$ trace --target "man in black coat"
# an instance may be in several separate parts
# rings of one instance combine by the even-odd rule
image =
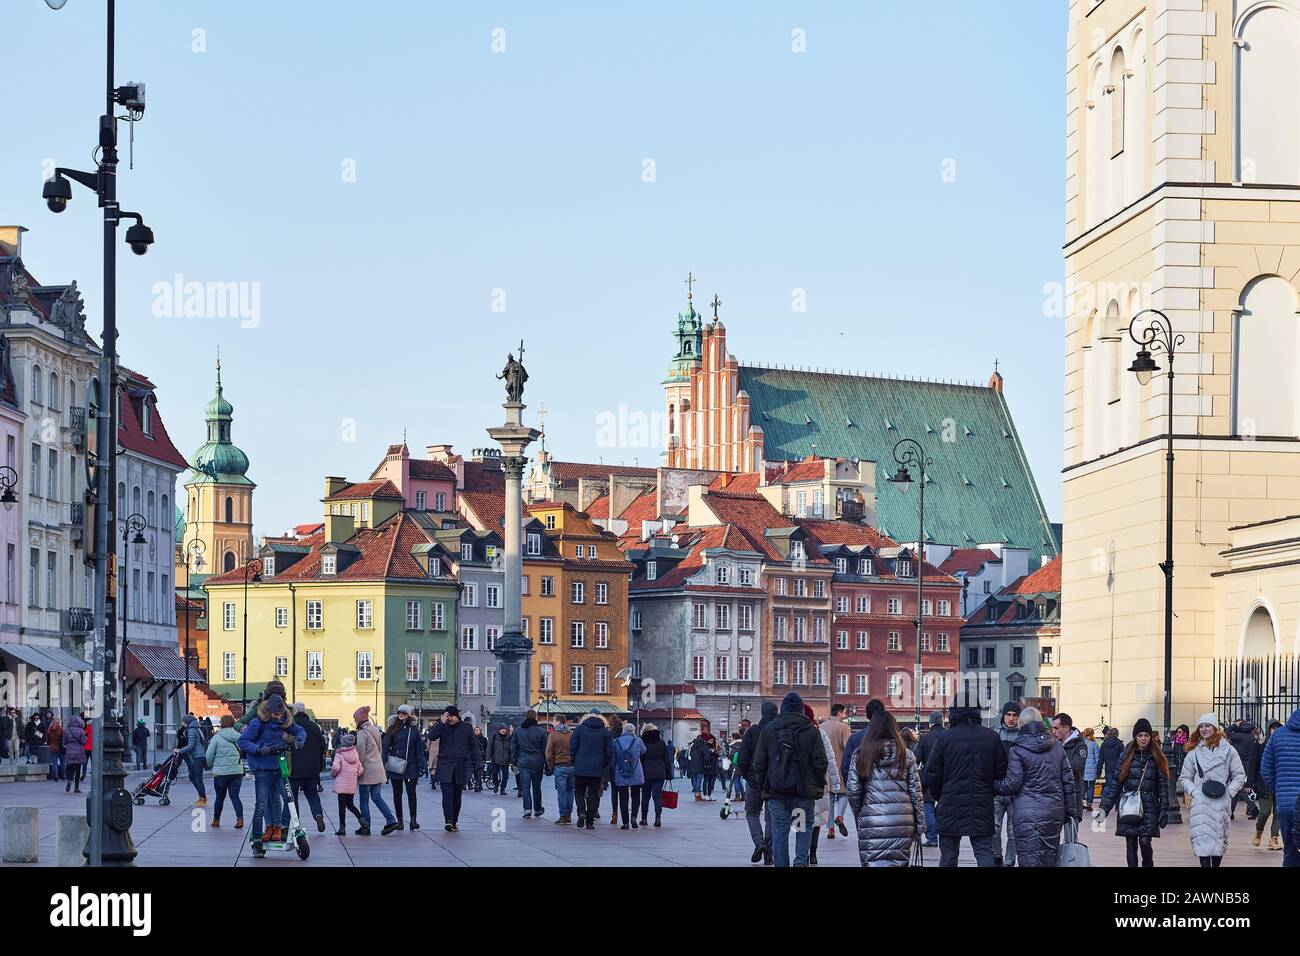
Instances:
[[[325,832],[325,822],[319,794],[319,783],[324,761],[325,738],[321,727],[307,715],[304,703],[295,702],[293,706],[294,722],[305,729],[306,737],[302,747],[293,752],[290,759],[290,781],[291,795],[296,809],[300,792],[305,794],[319,832]]]
[[[746,783],[744,803],[746,820],[754,847],[750,863],[757,863],[761,858],[766,866],[773,863],[771,838],[772,828],[770,812],[766,811],[762,793],[762,782],[753,771],[753,763],[756,747],[762,732],[777,715],[777,707],[772,701],[763,701],[761,705],[761,720],[743,735],[737,758],[737,769]]]
[[[922,774],[925,823],[925,847],[938,847],[938,832],[935,808],[935,797],[928,791],[924,776],[924,768],[937,743],[944,733],[942,713],[935,711],[930,714],[928,732],[922,735],[915,748],[915,755]],[[842,771],[844,775],[843,779],[847,779],[847,761]]]
[[[1104,732],[1104,739],[1099,748],[1099,757],[1102,769],[1107,783],[1119,774],[1122,756],[1125,747],[1124,743],[1120,740],[1119,729],[1115,727],[1107,727]]]
[[[438,760],[435,775],[441,787],[446,832],[457,832],[464,788],[472,778],[473,764],[477,757],[478,749],[473,740],[473,734],[469,724],[462,721],[457,707],[453,705],[445,708],[441,719],[430,727],[427,733],[427,740],[439,742]]]
[[[795,848],[794,867],[807,866],[814,824],[814,803],[825,791],[828,763],[820,729],[805,715],[802,697],[793,690],[783,698],[779,713],[762,732],[757,741],[752,769],[762,785],[762,793],[772,817],[772,846],[775,867],[790,867],[789,838],[791,831],[795,831]]]
[[[957,867],[961,837],[969,837],[978,867],[993,867],[994,782],[1005,776],[1007,767],[1006,752],[996,732],[981,725],[979,707],[955,706],[949,710],[950,727],[938,737],[927,753],[923,777],[926,797],[935,800],[941,867]]]
[[[1083,778],[1087,757],[1087,742],[1073,725],[1070,714],[1060,713],[1052,718],[1051,726],[1052,734],[1063,746],[1074,777],[1075,787],[1075,805],[1070,816],[1077,821],[1081,821],[1083,816]]]

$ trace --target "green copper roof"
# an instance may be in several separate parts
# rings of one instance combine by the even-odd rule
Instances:
[[[220,363],[218,362],[214,397],[205,408],[208,440],[191,456],[192,476],[185,484],[218,483],[232,485],[253,485],[252,481],[245,476],[250,463],[247,455],[231,442],[233,407],[224,397],[221,379]]]
[[[180,543],[185,541],[185,533],[186,523],[183,509],[176,505],[174,520],[174,541]]]
[[[882,532],[900,541],[916,540],[918,524],[917,485],[896,485],[886,480],[896,471],[892,448],[902,437],[918,440],[934,463],[928,467],[925,504],[927,541],[962,547],[995,541],[1030,551],[1032,567],[1039,556],[1059,554],[1059,543],[1049,521],[1002,394],[994,388],[820,372],[739,366],[739,385],[750,397],[751,423],[762,428],[765,437],[764,456],[769,460],[797,460],[811,455],[876,461],[878,522]]]

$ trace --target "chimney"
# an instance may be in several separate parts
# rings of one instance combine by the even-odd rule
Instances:
[[[995,371],[990,378],[988,383],[988,387],[999,393],[1003,393],[1003,378],[999,372]]]
[[[338,515],[330,514],[325,516],[325,535],[327,543],[340,544],[350,539],[355,534],[354,519],[351,515]]]
[[[442,444],[432,444],[426,446],[426,459],[435,461],[446,462],[452,457],[452,444],[448,443]]]
[[[325,498],[331,497],[348,484],[347,478],[335,476],[326,476]]]
[[[18,225],[0,226],[0,255],[21,257],[22,234],[29,230],[25,227]]]

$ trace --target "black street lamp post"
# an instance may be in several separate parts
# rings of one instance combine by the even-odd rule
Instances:
[[[1128,371],[1135,373],[1141,385],[1146,386],[1160,369],[1151,353],[1163,350],[1167,356],[1167,386],[1165,560],[1159,566],[1165,578],[1164,633],[1164,683],[1162,744],[1173,774],[1175,768],[1176,746],[1172,739],[1173,586],[1174,578],[1173,536],[1175,455],[1174,450],[1174,363],[1177,350],[1185,341],[1185,336],[1175,333],[1170,318],[1159,310],[1145,309],[1134,316],[1129,327],[1129,336],[1140,347]],[[1175,787],[1171,785],[1169,796],[1169,818],[1172,823],[1182,823]],[[1142,317],[1149,314],[1153,317],[1145,328],[1139,328]]]
[[[923,668],[921,642],[922,634],[923,578],[925,531],[925,511],[924,502],[927,468],[932,462],[918,441],[910,438],[905,438],[897,442],[893,450],[894,459],[899,466],[894,476],[890,477],[889,481],[905,486],[914,480],[907,468],[914,467],[918,470],[919,496],[919,528],[915,570],[917,589],[915,627],[916,656],[912,691],[914,702],[914,722],[919,733],[920,723],[920,698],[923,676]]]
[[[242,683],[241,700],[243,709],[246,711],[249,700],[247,692],[247,677],[248,667],[247,660],[248,638],[248,589],[249,583],[258,584],[262,581],[263,561],[258,558],[252,558],[243,567],[243,658],[241,671]]]
[[[129,599],[129,566],[132,549],[138,559],[141,559],[146,541],[142,533],[146,526],[145,518],[138,513],[134,513],[121,522],[121,534],[123,543],[122,604],[120,617],[122,634],[120,659],[124,661],[129,642],[128,635],[128,626],[130,610]]]
[[[103,216],[103,328],[99,378],[100,395],[96,437],[99,462],[95,469],[95,669],[100,672],[99,694],[92,710],[92,777],[88,802],[89,836],[84,853],[90,866],[132,866],[136,853],[130,834],[133,812],[131,795],[124,789],[125,771],[122,764],[124,741],[118,717],[116,639],[116,594],[109,594],[111,537],[115,524],[114,502],[111,493],[116,484],[117,373],[116,352],[116,232],[123,218],[136,220],[126,233],[126,241],[136,255],[143,255],[155,239],[139,214],[120,209],[116,196],[118,157],[115,107],[121,106],[132,123],[142,117],[145,107],[144,84],[114,86],[115,0],[106,0],[106,68],[105,109],[98,122],[96,168],[92,173],[58,166],[41,191],[49,209],[56,213],[63,212],[72,196],[70,180],[95,191]],[[46,0],[47,5],[57,11],[67,0]]]
[[[190,617],[190,594],[191,584],[190,580],[191,564],[203,565],[203,556],[206,546],[200,538],[194,537],[184,547],[184,556],[186,567],[186,580],[184,606],[185,624],[185,688],[184,692],[186,713],[189,713],[190,668],[191,650]]]

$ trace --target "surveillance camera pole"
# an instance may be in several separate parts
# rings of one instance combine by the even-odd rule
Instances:
[[[118,668],[116,645],[117,621],[116,593],[110,593],[112,557],[115,547],[112,531],[116,526],[114,490],[117,478],[117,403],[118,381],[116,355],[116,229],[122,215],[115,196],[118,159],[114,111],[116,92],[114,84],[115,0],[106,0],[106,108],[100,119],[98,141],[100,156],[95,173],[56,169],[55,180],[63,175],[95,191],[103,214],[103,328],[96,430],[94,569],[95,573],[94,614],[94,667],[98,682],[91,708],[93,772],[88,800],[89,838],[84,853],[90,866],[132,866],[136,853],[130,832],[133,815],[131,795],[124,789],[123,744],[116,691]],[[56,213],[66,205],[66,195],[61,205],[49,204]]]

